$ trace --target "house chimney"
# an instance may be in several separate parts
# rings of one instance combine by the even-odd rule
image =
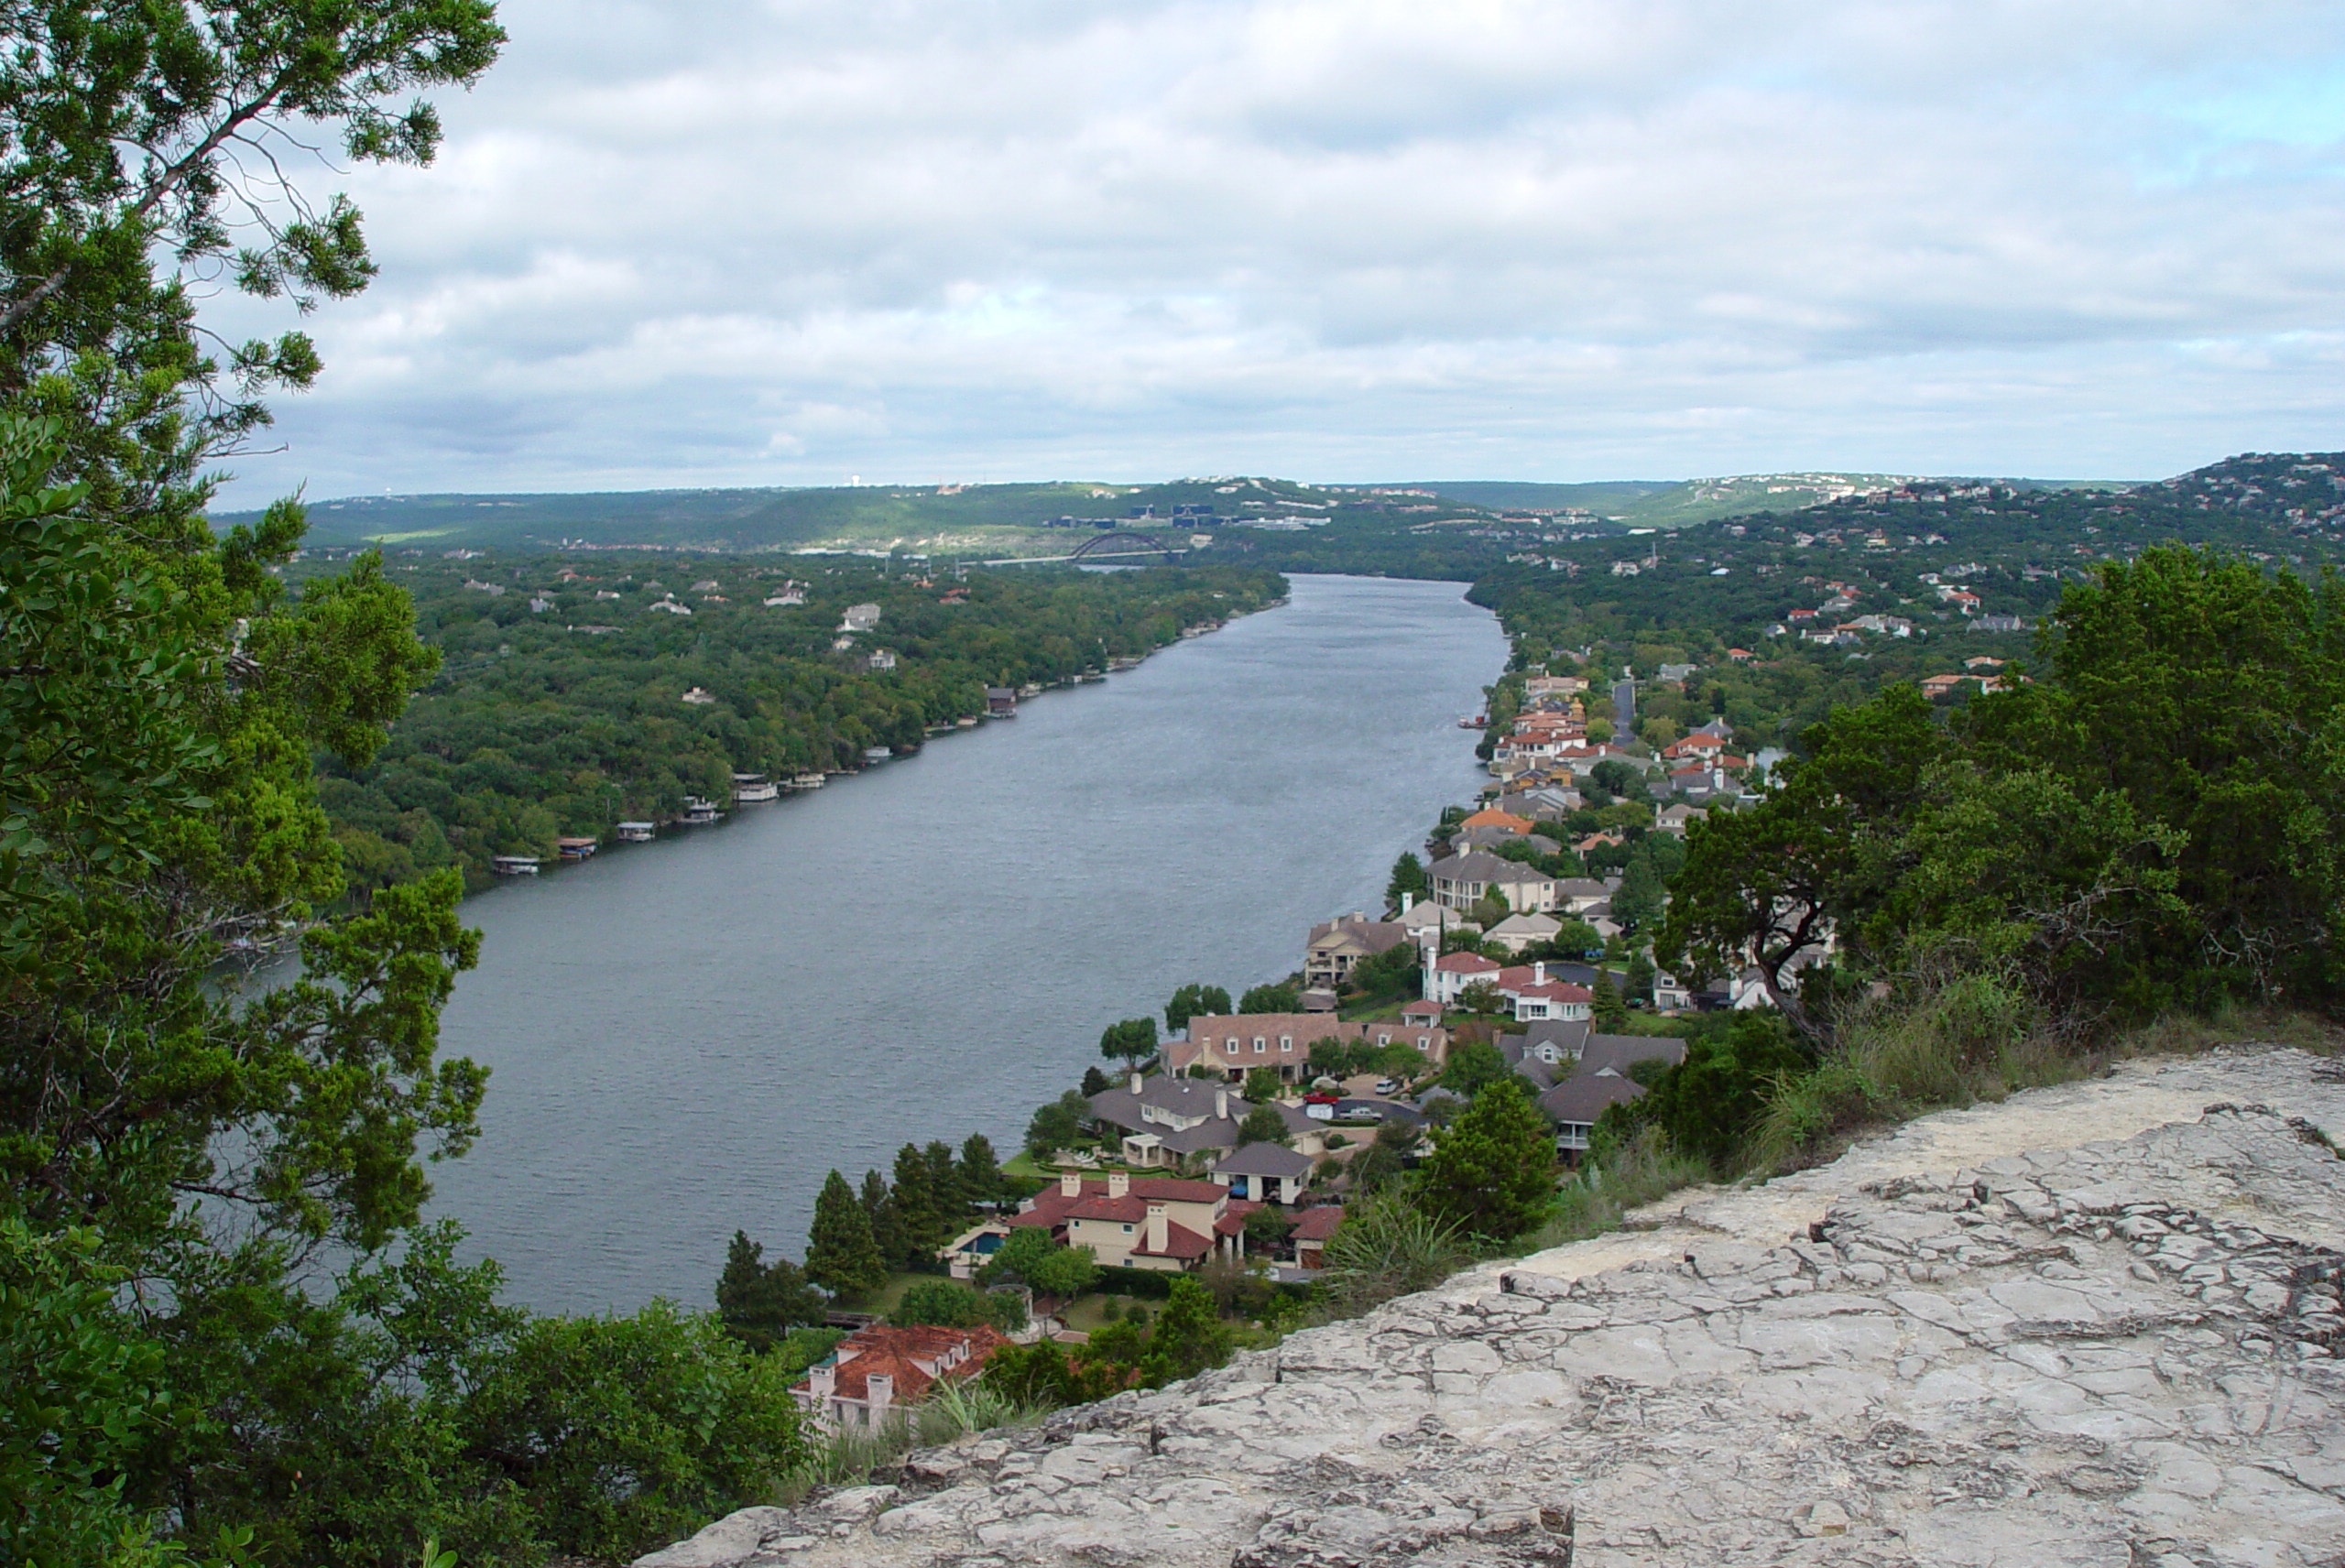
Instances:
[[[1061,1172],[1060,1181],[1060,1192],[1063,1197],[1070,1199],[1078,1198],[1081,1194],[1082,1178],[1080,1172],[1074,1170]]]
[[[884,1411],[892,1402],[892,1375],[873,1373],[867,1377],[867,1401],[874,1412]]]
[[[1412,907],[1415,895],[1409,891],[1402,891],[1400,896],[1399,912],[1403,915],[1407,914]]]
[[[834,1363],[827,1361],[812,1368],[810,1374],[810,1390],[816,1398],[826,1399],[835,1395],[836,1367]]]
[[[1112,1199],[1118,1199],[1127,1195],[1129,1189],[1129,1172],[1121,1171],[1109,1172],[1107,1179],[1107,1196]]]
[[[1169,1243],[1169,1220],[1166,1206],[1161,1203],[1151,1203],[1148,1207],[1145,1227],[1145,1246],[1149,1252],[1161,1255],[1167,1249]]]
[[[1543,985],[1546,979],[1544,961],[1540,961],[1534,964],[1534,983]]]
[[[1143,1074],[1135,1068],[1129,1075],[1129,1090],[1135,1096],[1143,1093]]]
[[[1229,1097],[1227,1086],[1216,1090],[1216,1119],[1229,1119],[1228,1101]]]

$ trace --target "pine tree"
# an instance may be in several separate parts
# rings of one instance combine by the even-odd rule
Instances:
[[[941,1221],[948,1232],[957,1231],[969,1212],[971,1201],[962,1183],[954,1151],[947,1142],[937,1138],[929,1142],[922,1149],[922,1160],[928,1173],[929,1187]]]
[[[1609,970],[1599,968],[1596,977],[1591,1006],[1591,1018],[1598,1029],[1609,1031],[1624,1027],[1627,1021],[1628,1011]]]
[[[1006,1195],[1003,1176],[994,1147],[984,1135],[972,1133],[965,1141],[960,1150],[957,1169],[960,1187],[971,1203],[991,1204],[1002,1201]]]
[[[1148,1350],[1141,1362],[1144,1380],[1156,1387],[1173,1379],[1190,1377],[1227,1360],[1231,1347],[1231,1330],[1218,1319],[1211,1294],[1197,1279],[1183,1274],[1172,1280],[1168,1301],[1149,1338]]]
[[[888,1270],[873,1236],[868,1214],[844,1177],[834,1169],[818,1195],[807,1252],[804,1276],[835,1296],[852,1300],[877,1290],[886,1279]]]
[[[860,1186],[859,1200],[877,1248],[888,1269],[901,1268],[905,1244],[899,1211],[886,1178],[876,1171],[867,1171]]]
[[[918,1146],[908,1142],[897,1152],[892,1171],[892,1200],[895,1232],[891,1262],[900,1269],[918,1269],[932,1262],[945,1238],[943,1232],[945,1225],[926,1159]]]
[[[762,1247],[736,1230],[715,1293],[719,1318],[727,1332],[755,1350],[769,1350],[795,1325],[820,1323],[823,1311],[823,1299],[796,1265],[784,1258],[767,1264],[762,1261]]]
[[[1535,1227],[1544,1217],[1554,1193],[1553,1131],[1519,1078],[1510,1073],[1481,1087],[1466,1111],[1439,1140],[1414,1189],[1418,1203],[1436,1218],[1456,1225],[1467,1234],[1507,1241]]]

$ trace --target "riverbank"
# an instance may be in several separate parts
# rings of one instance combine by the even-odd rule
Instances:
[[[825,1170],[887,1169],[900,1145],[983,1131],[1006,1153],[1019,1144],[1030,1109],[1081,1076],[1104,1026],[1199,978],[1239,985],[1288,974],[1310,923],[1380,902],[1392,856],[1482,776],[1456,722],[1506,658],[1496,623],[1451,583],[1299,576],[1289,605],[1173,646],[1076,702],[1049,702],[856,779],[671,839],[659,855],[609,855],[555,877],[505,882],[466,903],[465,920],[485,931],[482,967],[462,978],[442,1020],[442,1047],[493,1069],[481,1139],[467,1159],[434,1168],[435,1212],[459,1219],[507,1270],[512,1299],[546,1311],[628,1310],[657,1294],[702,1301],[736,1227],[794,1251]]]

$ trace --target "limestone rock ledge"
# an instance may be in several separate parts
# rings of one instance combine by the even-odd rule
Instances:
[[[2332,1064],[2294,1051],[2242,1050],[2154,1064],[1917,1122],[1822,1168],[1746,1192],[1700,1193],[1653,1216],[1653,1227],[1480,1269],[1356,1321],[1312,1330],[1187,1383],[1059,1413],[1042,1428],[914,1454],[899,1486],[856,1487],[792,1509],[747,1508],[634,1568],[1009,1568],[1013,1565],[1318,1568],[1824,1564],[1911,1568],[2333,1568],[2345,1561],[2345,1089]]]

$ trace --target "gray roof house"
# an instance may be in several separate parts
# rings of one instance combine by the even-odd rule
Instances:
[[[1256,1142],[1236,1149],[1216,1160],[1209,1169],[1210,1179],[1230,1189],[1232,1196],[1285,1204],[1295,1203],[1309,1177],[1313,1163],[1310,1157],[1275,1143]]]
[[[1177,1167],[1214,1152],[1237,1147],[1238,1124],[1254,1106],[1225,1083],[1161,1076],[1144,1078],[1135,1075],[1129,1084],[1091,1095],[1089,1105],[1093,1119],[1121,1131],[1124,1158],[1134,1166]],[[1316,1141],[1322,1129],[1297,1107],[1277,1106],[1291,1133]]]
[[[1556,881],[1525,865],[1478,850],[1434,862],[1426,870],[1435,900],[1453,909],[1468,908],[1490,892],[1497,892],[1518,912],[1546,911],[1556,906]]]

